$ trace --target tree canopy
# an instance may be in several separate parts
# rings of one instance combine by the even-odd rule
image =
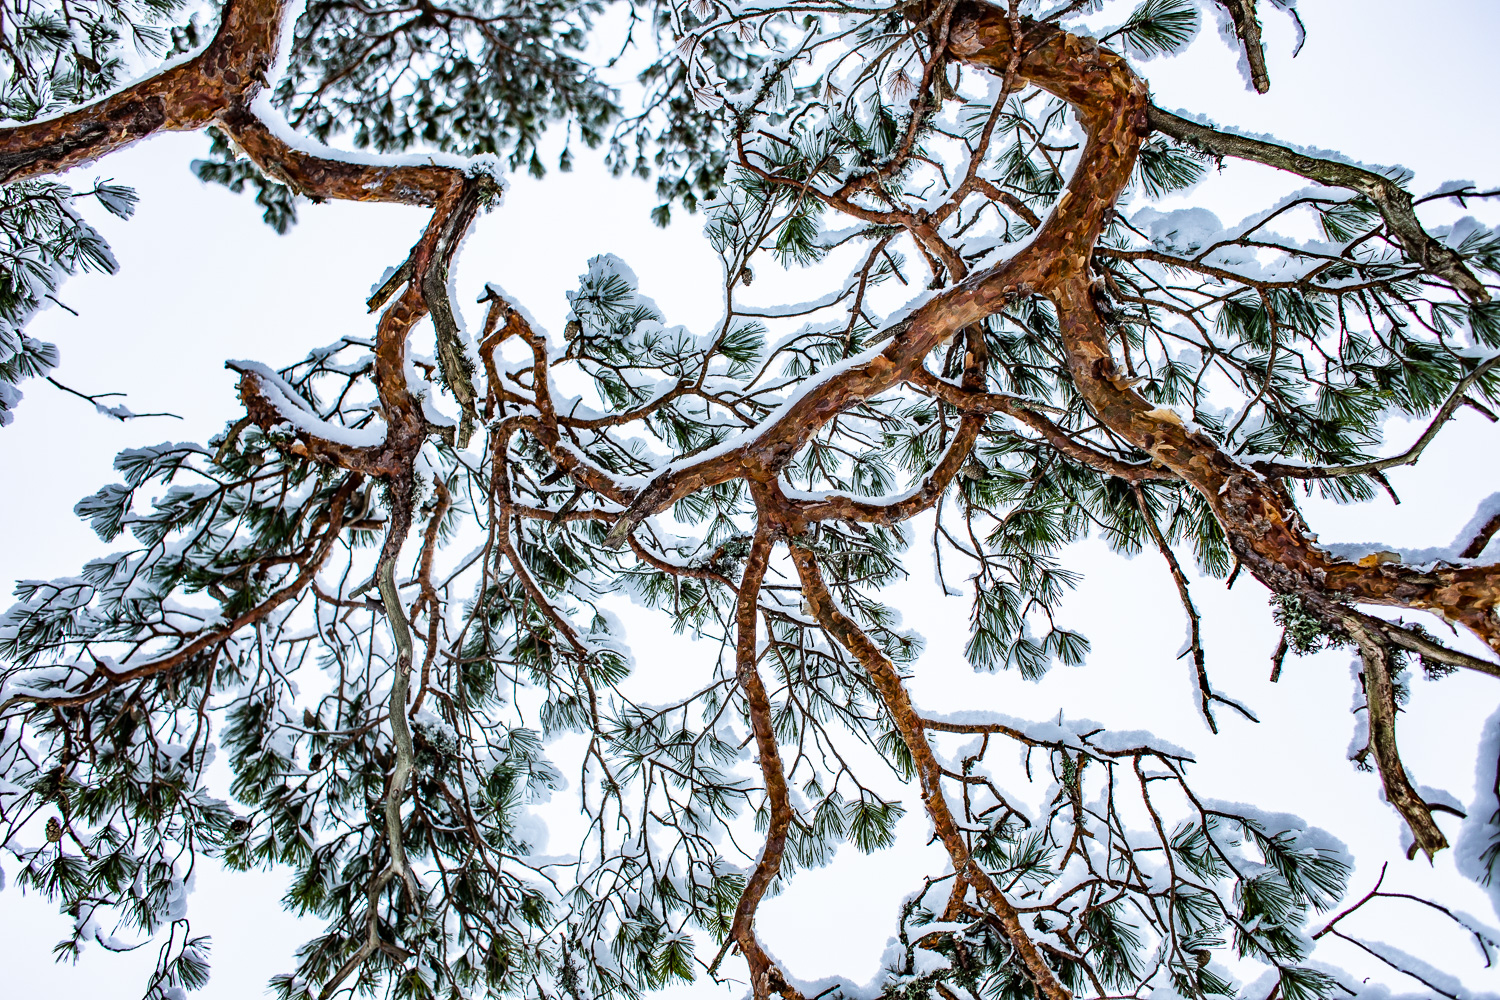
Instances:
[[[1500,566],[1492,561],[1500,504],[1484,506],[1454,551],[1424,560],[1321,546],[1299,497],[1360,503],[1393,493],[1385,471],[1414,464],[1463,407],[1495,420],[1500,401],[1500,235],[1474,219],[1429,226],[1420,210],[1441,201],[1482,206],[1500,192],[1462,183],[1419,197],[1404,172],[1254,136],[1153,104],[1143,68],[1194,43],[1208,21],[1234,42],[1250,88],[1271,88],[1259,17],[1298,17],[1290,0],[776,2],[551,0],[234,0],[197,7],[170,0],[18,0],[0,9],[0,424],[26,417],[19,384],[52,371],[58,352],[25,331],[68,274],[117,266],[87,213],[132,214],[135,192],[105,181],[83,189],[55,176],[162,130],[209,132],[198,178],[253,192],[267,223],[285,233],[308,201],[395,202],[431,210],[417,243],[371,289],[370,322],[282,367],[238,360],[239,410],[211,440],[130,449],[76,513],[117,550],[60,579],[22,581],[0,623],[0,837],[14,884],[44,893],[75,919],[60,953],[185,926],[193,864],[290,869],[286,907],[324,923],[271,985],[278,996],[624,998],[702,977],[738,977],[756,999],[813,1000],[757,936],[760,902],[842,846],[883,851],[905,811],[922,810],[947,857],[891,916],[898,946],[876,991],[892,1000],[1240,995],[1248,981],[1285,1000],[1357,995],[1362,985],[1314,954],[1347,914],[1384,895],[1349,891],[1350,860],[1334,839],[1274,810],[1224,802],[1195,787],[1187,749],[1078,722],[924,711],[908,690],[923,644],[881,595],[930,546],[941,588],[973,602],[965,652],[974,669],[1034,677],[1085,661],[1092,638],[1055,618],[1078,574],[1068,546],[1091,535],[1162,562],[1181,600],[1195,702],[1209,730],[1255,710],[1213,684],[1190,578],[1256,579],[1284,636],[1274,660],[1339,646],[1359,660],[1356,765],[1378,772],[1385,797],[1427,859],[1450,847],[1439,802],[1401,762],[1396,723],[1413,674],[1500,673]],[[469,328],[450,271],[476,218],[505,197],[508,170],[547,171],[538,143],[548,129],[565,134],[561,167],[597,148],[612,171],[656,178],[660,222],[700,211],[723,277],[721,321],[697,334],[670,322],[618,256],[589,259],[564,329],[548,334],[499,283],[477,289],[483,322]],[[1181,202],[1208,170],[1236,158],[1288,172],[1308,185],[1236,227]],[[670,700],[642,700],[629,681],[649,664],[607,602],[623,594],[698,642]],[[750,307],[747,290],[770,265],[813,269],[825,291],[809,302]],[[1480,796],[1466,873],[1488,885],[1500,868],[1500,786]],[[147,986],[154,999],[205,983],[207,944],[184,933]],[[527,810],[557,794],[583,817],[567,853],[540,854]],[[1383,455],[1382,424],[1394,416],[1426,423],[1414,446]],[[646,53],[629,90],[600,76],[624,52]],[[1429,900],[1491,954],[1497,934]],[[1476,636],[1491,655],[1463,652],[1438,621]],[[1402,955],[1378,959],[1451,997]]]

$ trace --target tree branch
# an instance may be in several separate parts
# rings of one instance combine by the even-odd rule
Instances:
[[[1480,379],[1500,365],[1500,354],[1484,360],[1459,381],[1422,434],[1407,450],[1398,455],[1348,466],[1328,467],[1297,466],[1271,462],[1254,462],[1254,468],[1266,475],[1275,478],[1320,479],[1374,474],[1389,469],[1416,463],[1426,448],[1466,399],[1466,394]],[[1474,556],[1484,548],[1482,544]]]
[[[918,715],[892,663],[852,620],[838,609],[812,553],[793,544],[790,550],[807,600],[819,624],[865,668],[911,754],[918,774],[922,797],[937,834],[950,856],[956,873],[972,886],[995,916],[1037,993],[1046,1000],[1071,1000],[1071,995],[1058,979],[1022,925],[1019,913],[970,853],[941,787],[942,769],[928,743],[922,718]]]
[[[1455,251],[1430,236],[1416,217],[1411,194],[1394,181],[1364,168],[1310,156],[1271,142],[1238,135],[1194,122],[1151,105],[1148,109],[1150,127],[1211,154],[1249,160],[1294,173],[1323,184],[1353,190],[1370,198],[1382,215],[1392,235],[1411,258],[1429,272],[1446,280],[1471,302],[1489,302],[1490,294]]]
[[[754,1000],[766,1000],[774,991],[787,1000],[803,1000],[802,994],[787,983],[783,974],[760,944],[754,930],[755,913],[766,890],[779,871],[793,815],[789,792],[779,751],[768,693],[756,667],[757,645],[758,597],[774,544],[769,520],[763,518],[756,529],[739,588],[736,604],[736,678],[746,700],[771,814],[764,848],[742,891],[726,943],[736,941],[748,964]]]
[[[1256,11],[1255,0],[1216,0],[1229,14],[1246,57],[1254,89],[1261,94],[1267,93],[1270,85],[1261,32],[1261,25]]]
[[[1065,456],[1106,474],[1130,482],[1180,479],[1177,475],[1157,465],[1133,465],[1111,457],[1077,440],[1044,415],[1043,411],[1053,408],[1023,398],[994,393],[974,393],[939,378],[923,367],[911,375],[910,382],[965,412],[1002,413],[1038,432],[1046,443]]]
[[[43,174],[57,173],[123,148],[159,130],[190,131],[212,125],[220,112],[234,104],[247,104],[267,84],[265,76],[274,59],[289,4],[288,0],[227,0],[216,35],[198,56],[162,71],[94,103],[53,118],[0,129],[0,183],[5,184]]]
[[[1366,623],[1362,615],[1335,613],[1356,643],[1365,666],[1364,677],[1370,742],[1382,779],[1387,799],[1405,820],[1417,844],[1431,861],[1436,852],[1448,846],[1446,838],[1433,820],[1430,808],[1411,785],[1397,750],[1395,728],[1396,704],[1389,649],[1380,634]]]

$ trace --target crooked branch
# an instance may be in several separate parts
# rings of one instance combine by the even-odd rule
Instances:
[[[222,11],[220,25],[212,40],[198,55],[94,102],[54,118],[0,129],[0,184],[66,170],[123,148],[158,131],[194,131],[213,124],[220,113],[235,104],[247,105],[267,84],[266,74],[273,62],[290,0],[228,0]]]
[[[772,718],[772,709],[767,690],[757,670],[757,645],[758,597],[773,547],[769,521],[763,518],[753,539],[736,599],[736,677],[747,704],[770,811],[765,845],[741,895],[726,942],[735,941],[747,961],[755,1000],[766,1000],[774,992],[789,1000],[804,1000],[800,992],[787,983],[783,974],[759,943],[754,927],[756,910],[768,886],[779,872],[793,815],[788,788]]]
[[[1397,748],[1395,727],[1396,705],[1390,650],[1380,633],[1368,626],[1362,615],[1342,614],[1340,620],[1357,645],[1364,664],[1364,680],[1371,749],[1379,770],[1388,800],[1406,822],[1418,846],[1431,861],[1436,852],[1448,846],[1447,840],[1433,819],[1431,809],[1411,785]]]
[[[837,607],[812,553],[793,544],[790,551],[808,603],[819,624],[865,668],[912,757],[919,779],[923,801],[957,874],[970,884],[995,916],[1038,995],[1048,1000],[1070,1000],[1071,995],[1058,979],[1021,923],[1020,914],[971,854],[942,789],[942,769],[927,739],[924,724],[914,707],[894,666],[873,641]]]

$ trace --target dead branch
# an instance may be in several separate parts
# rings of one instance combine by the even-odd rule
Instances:
[[[1340,620],[1357,645],[1365,666],[1364,679],[1370,742],[1382,779],[1387,799],[1405,820],[1418,845],[1431,861],[1436,852],[1448,846],[1448,842],[1432,818],[1432,810],[1411,785],[1397,750],[1395,729],[1396,701],[1389,649],[1382,637],[1358,615],[1342,614]]]

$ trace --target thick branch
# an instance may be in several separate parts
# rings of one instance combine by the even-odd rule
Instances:
[[[1068,187],[1027,248],[1003,265],[971,276],[937,295],[887,331],[884,346],[809,380],[798,397],[768,422],[705,457],[675,464],[637,495],[606,540],[617,548],[635,525],[692,492],[739,477],[768,482],[837,414],[912,377],[930,352],[966,328],[998,312],[1015,296],[1086,272],[1089,252],[1102,230],[1103,220],[1132,175],[1135,154],[1146,131],[1147,90],[1121,57],[1051,25],[1033,25],[1024,39],[1020,76],[1073,104],[1090,135]],[[955,7],[948,51],[951,56],[986,68],[1004,70],[1015,52],[1007,12],[993,5],[967,2]]]
[[[1391,622],[1348,609],[1345,613],[1358,616],[1367,628],[1376,632],[1390,643],[1416,653],[1429,660],[1451,666],[1474,670],[1500,678],[1500,664],[1450,649],[1428,639],[1419,633]]]
[[[0,184],[62,171],[111,153],[159,130],[192,131],[212,124],[219,113],[233,104],[247,104],[266,84],[265,76],[274,58],[289,0],[227,0],[219,28],[210,44],[197,56],[84,107],[56,117],[0,129]]]
[[[376,333],[374,377],[386,426],[386,440],[379,446],[362,448],[334,441],[304,428],[294,428],[304,449],[314,457],[397,483],[408,481],[412,460],[430,430],[421,406],[409,389],[406,373],[407,340],[412,330],[428,311],[427,275],[435,270],[443,274],[476,213],[489,181],[448,167],[373,167],[319,157],[286,145],[249,112],[235,112],[233,130],[249,142],[247,150],[264,169],[277,169],[315,185],[322,197],[433,204],[432,218],[409,258],[412,280],[381,316]],[[241,396],[253,421],[268,430],[288,420],[258,375],[246,370],[241,379]],[[474,394],[470,387],[465,419],[472,413]]]
[[[1210,503],[1236,555],[1268,588],[1278,593],[1431,610],[1469,628],[1494,649],[1500,652],[1500,622],[1492,612],[1500,598],[1500,570],[1493,566],[1424,568],[1394,563],[1355,563],[1318,548],[1287,494],[1257,472],[1236,462],[1205,434],[1190,427],[1171,409],[1154,406],[1133,390],[1114,364],[1109,333],[1099,318],[1085,280],[1071,280],[1051,290],[1068,356],[1069,374],[1100,422],[1183,478]]]
[[[766,1000],[774,991],[788,1000],[802,1000],[801,994],[786,982],[784,976],[759,943],[754,930],[755,913],[766,890],[779,871],[793,815],[789,792],[776,738],[769,695],[756,667],[757,647],[758,598],[774,542],[769,523],[763,519],[755,534],[742,578],[736,604],[736,679],[745,696],[771,814],[765,845],[738,902],[728,938],[737,943],[748,964],[754,1000]]]
[[[456,168],[436,165],[390,165],[364,164],[295,147],[278,137],[244,101],[228,104],[216,121],[260,169],[302,195],[316,199],[395,203],[435,207],[465,174]]]

